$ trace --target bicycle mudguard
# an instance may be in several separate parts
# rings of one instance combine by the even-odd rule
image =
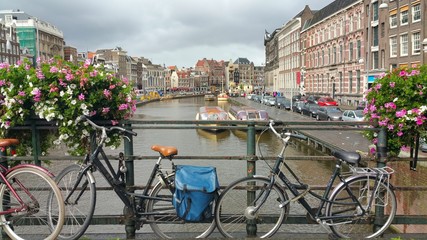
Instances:
[[[10,172],[16,169],[25,168],[32,168],[37,169],[48,175],[50,177],[54,177],[54,174],[52,173],[47,169],[43,167],[32,164],[20,164],[11,168],[8,168],[4,175],[6,175]]]

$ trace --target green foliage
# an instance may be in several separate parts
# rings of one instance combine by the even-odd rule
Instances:
[[[407,69],[396,69],[375,80],[372,86],[368,91],[366,99],[368,104],[364,111],[366,119],[378,125],[387,129],[387,147],[391,155],[398,155],[401,150],[405,150],[412,146],[418,134],[424,134],[426,129],[427,97],[426,99],[427,87],[427,66],[424,65],[419,68]],[[376,143],[377,139],[373,132],[365,133],[369,139]]]
[[[37,68],[33,68],[28,61],[19,62],[15,65],[9,65],[5,63],[0,64],[0,110],[2,114],[0,118],[0,137],[15,136],[23,142],[31,142],[31,134],[26,133],[14,134],[10,127],[22,124],[30,118],[44,119],[49,122],[55,122],[58,127],[58,131],[53,144],[59,144],[64,143],[73,149],[75,154],[84,154],[88,149],[88,139],[91,128],[84,124],[75,125],[75,119],[82,114],[98,120],[110,120],[110,125],[117,125],[120,120],[130,118],[136,109],[133,90],[127,79],[119,79],[104,71],[103,67],[97,67],[90,64],[90,60],[78,65],[57,58],[49,61],[39,63]],[[51,132],[45,130],[41,147],[48,147],[52,143]],[[106,145],[117,146],[120,142],[119,136],[112,136]]]

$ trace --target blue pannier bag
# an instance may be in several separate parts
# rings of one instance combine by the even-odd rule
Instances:
[[[219,188],[219,184],[215,167],[196,166],[184,165],[177,165],[175,173],[175,190],[172,201],[177,213],[178,217],[187,221],[194,222],[201,222],[212,218],[212,211],[214,199],[215,199]]]

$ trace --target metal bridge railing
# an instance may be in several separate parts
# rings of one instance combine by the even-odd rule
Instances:
[[[206,129],[214,128],[247,130],[247,144],[246,155],[242,156],[176,156],[175,159],[184,159],[195,160],[199,159],[232,160],[243,160],[247,161],[247,169],[248,174],[255,174],[257,158],[256,153],[256,130],[264,129],[267,123],[264,121],[250,121],[244,126],[234,126],[235,121],[209,121],[161,120],[146,120],[134,119],[120,123],[128,129]],[[8,160],[19,161],[23,160],[30,161],[34,161],[35,164],[40,165],[46,160],[78,160],[82,157],[60,157],[50,156],[48,157],[40,155],[40,140],[39,130],[44,129],[55,129],[54,124],[43,122],[45,121],[33,121],[24,126],[15,127],[14,130],[27,129],[31,129],[32,134],[33,156],[18,156]],[[361,130],[348,126],[361,125],[365,125],[368,123],[330,122],[320,122],[306,121],[292,122],[290,121],[286,123],[286,129],[294,131],[314,130],[333,130],[348,131]],[[126,159],[125,162],[128,172],[126,175],[126,184],[129,189],[140,189],[145,186],[135,186],[135,161],[146,159],[156,159],[158,156],[134,156],[134,141],[132,137],[124,140],[123,148]],[[383,128],[369,128],[363,128],[364,131],[378,131],[378,139],[376,159],[377,167],[384,167],[387,160],[387,147],[386,130]],[[91,223],[95,225],[126,224],[123,220],[127,218],[122,215],[95,215]],[[394,220],[393,224],[427,224],[427,215],[397,215]],[[333,160],[333,157],[327,156],[287,156],[287,160],[326,160],[324,161]],[[290,215],[285,224],[307,224],[305,216]],[[395,186],[396,191],[427,191],[427,186]],[[407,161],[412,160],[411,158],[395,158],[394,161]],[[322,144],[332,149],[336,147],[325,141]],[[125,226],[125,230],[135,231],[134,226]],[[111,191],[110,187],[102,188],[96,188],[99,190]],[[323,189],[325,186],[313,186],[313,189]],[[220,126],[206,126],[202,124],[220,124]],[[418,161],[427,161],[427,158],[419,158]],[[321,138],[315,140],[322,142]]]

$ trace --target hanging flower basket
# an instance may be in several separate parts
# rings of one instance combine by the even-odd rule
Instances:
[[[1,114],[0,121],[0,138],[11,134],[11,127],[22,124],[27,120],[36,117],[56,124],[58,128],[55,139],[52,143],[57,144],[64,143],[73,149],[74,153],[81,154],[88,151],[87,141],[91,128],[83,124],[75,125],[75,119],[82,114],[101,120],[108,120],[110,124],[115,125],[121,120],[130,118],[136,109],[134,92],[127,79],[116,79],[112,74],[105,72],[102,66],[98,67],[92,66],[90,61],[76,65],[58,58],[45,62],[39,62],[38,67],[33,68],[28,61],[20,62],[14,65],[0,63],[0,110]],[[115,146],[120,144],[120,138],[113,136],[107,145]]]

